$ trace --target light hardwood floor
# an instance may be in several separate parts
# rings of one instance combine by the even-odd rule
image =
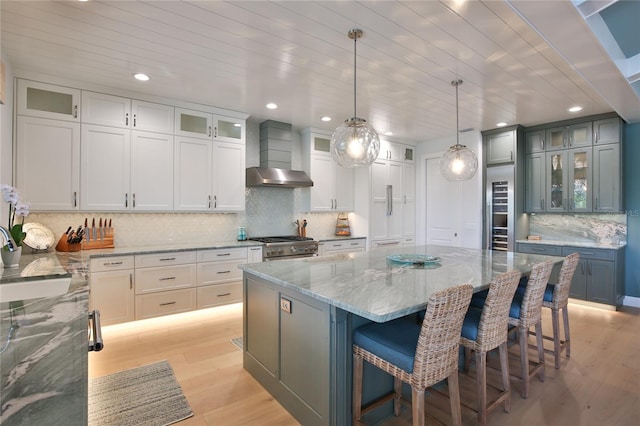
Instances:
[[[229,340],[242,335],[242,304],[227,306],[157,319],[103,327],[104,351],[89,354],[89,377],[96,377],[165,359],[169,361],[194,413],[193,417],[177,424],[181,426],[208,425],[228,426],[241,425],[295,425],[299,424],[242,368],[242,353]],[[533,378],[528,400],[520,397],[518,383],[513,383],[511,414],[505,414],[500,407],[489,414],[488,425],[608,425],[634,426],[640,424],[640,310],[631,308],[613,312],[570,304],[572,351],[570,360],[563,356],[560,370],[554,370],[552,355],[546,355],[546,377],[544,382]],[[441,395],[431,394],[427,397],[427,413],[445,424],[451,421],[448,400]],[[473,377],[460,377],[462,400],[475,405],[475,384]],[[411,425],[410,410],[407,406],[400,417],[389,419],[384,425]],[[463,407],[462,413],[464,425],[475,425],[475,413]],[[551,322],[547,309],[543,309],[543,328],[546,334],[550,332]],[[511,371],[518,371],[517,357],[512,357]],[[491,375],[490,380],[499,383],[498,376]],[[517,353],[517,345],[511,349]]]

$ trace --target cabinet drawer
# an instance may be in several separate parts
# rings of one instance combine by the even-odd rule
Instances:
[[[184,289],[135,296],[136,313],[136,320],[190,311],[196,309],[196,288]]]
[[[522,253],[537,254],[555,256],[562,256],[562,246],[549,245],[541,244],[534,244],[518,243],[518,251]]]
[[[197,287],[197,305],[198,309],[221,305],[239,302],[242,301],[242,282],[236,282],[232,283]]]
[[[225,261],[234,260],[241,260],[246,264],[247,256],[247,249],[243,247],[243,248],[216,249],[208,250],[199,250],[197,253],[197,261],[200,262]]]
[[[356,240],[332,241],[322,243],[325,245],[325,252],[340,251],[360,251],[365,248],[366,244],[364,239],[360,239]]]
[[[239,265],[246,263],[246,259],[242,261],[228,262],[213,262],[199,263],[197,266],[197,281],[199,286],[202,285],[217,284],[232,281],[237,281],[242,279],[242,270],[238,269]]]
[[[191,263],[196,263],[196,251],[185,251],[183,252],[172,252],[157,254],[135,255],[135,264],[136,268],[147,267],[152,267],[172,265],[177,265]]]
[[[562,255],[565,256],[575,252],[579,253],[581,259],[585,259],[604,260],[613,261],[615,258],[615,250],[609,249],[602,249],[579,247],[575,247],[565,246],[562,251]]]
[[[144,268],[135,270],[135,284],[136,294],[142,294],[188,287],[195,287],[196,281],[196,264],[181,265],[153,268]]]
[[[111,257],[90,258],[90,272],[102,272],[114,270],[134,269],[134,256],[115,256]]]

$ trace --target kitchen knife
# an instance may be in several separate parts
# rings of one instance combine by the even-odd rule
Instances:
[[[87,242],[91,241],[90,234],[88,227],[88,220],[86,217],[84,223],[84,228],[87,238]]]
[[[95,225],[95,218],[92,218],[92,231],[91,229],[92,234],[92,238],[95,242],[97,239],[97,233]]]

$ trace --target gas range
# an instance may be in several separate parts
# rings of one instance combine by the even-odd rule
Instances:
[[[317,256],[318,252],[318,242],[313,240],[312,238],[295,236],[276,236],[274,237],[257,237],[251,238],[251,240],[263,243],[263,261],[268,261],[282,259],[287,259]]]

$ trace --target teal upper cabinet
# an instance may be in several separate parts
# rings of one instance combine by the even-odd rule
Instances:
[[[536,131],[526,132],[525,143],[525,154],[528,154],[538,152],[545,152],[545,130],[540,130]]]
[[[506,130],[502,132],[483,135],[485,139],[486,159],[486,165],[492,165],[510,163],[514,163],[515,156],[516,130]]]
[[[546,134],[545,138],[547,143],[545,147],[546,151],[564,149],[581,146],[591,146],[592,142],[592,122],[588,122],[575,124],[567,126],[562,126],[546,129]]]
[[[554,123],[535,127],[527,131],[525,142],[525,211],[529,213],[544,212],[570,212],[579,213],[602,212],[618,212],[623,208],[621,158],[622,122],[619,117],[609,114],[585,119]]]
[[[622,128],[620,119],[616,117],[600,120],[598,120],[593,123],[593,130],[594,136],[593,144],[598,145],[618,143],[622,140]]]

